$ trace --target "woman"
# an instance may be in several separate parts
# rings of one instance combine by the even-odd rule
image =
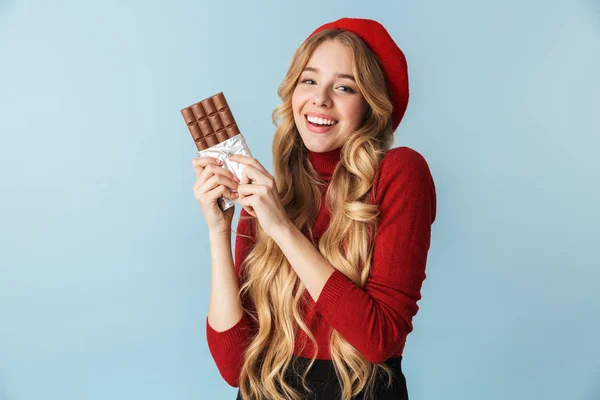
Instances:
[[[400,361],[413,316],[417,313],[436,205],[435,188],[428,166],[421,154],[407,147],[392,148],[393,134],[405,112],[408,100],[408,81],[405,57],[383,26],[372,20],[346,18],[318,27],[298,49],[278,93],[283,102],[272,114],[277,126],[273,142],[274,178],[256,159],[237,155],[230,158],[246,166],[241,182],[211,157],[193,160],[197,179],[193,189],[209,226],[212,265],[210,303],[206,326],[209,349],[222,376],[231,385],[239,388],[238,399],[404,399],[408,397]],[[222,213],[215,202],[221,196],[238,200],[242,207],[235,245],[235,263],[233,259],[230,238],[233,208]]]

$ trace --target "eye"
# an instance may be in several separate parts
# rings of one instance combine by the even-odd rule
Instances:
[[[345,86],[341,86],[338,88],[342,89],[342,91],[350,93],[355,93],[355,92],[351,87]]]
[[[304,83],[309,84],[314,84],[314,81],[310,79],[305,79],[300,82]]]

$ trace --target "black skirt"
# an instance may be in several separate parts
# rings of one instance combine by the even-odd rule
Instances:
[[[341,392],[339,383],[331,360],[316,360],[306,376],[306,385],[312,390],[312,394],[307,393],[303,387],[301,381],[301,376],[293,372],[291,367],[288,369],[287,382],[305,396],[304,399],[311,400],[339,400]],[[374,395],[371,399],[365,398],[366,394],[360,394],[353,400],[408,400],[408,395],[406,381],[401,368],[401,363],[402,357],[397,358],[390,358],[384,363],[392,368],[393,376],[392,386],[386,388],[387,380],[386,375],[379,377],[375,384]],[[310,362],[310,359],[294,356],[292,361],[297,363],[296,371],[304,371]],[[237,400],[241,400],[241,396],[238,389]]]

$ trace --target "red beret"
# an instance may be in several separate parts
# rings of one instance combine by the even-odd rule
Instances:
[[[350,18],[343,18],[336,21],[324,24],[315,30],[308,38],[325,29],[339,29],[352,32],[361,38],[370,48],[378,58],[382,66],[387,79],[392,98],[393,106],[392,118],[393,122],[393,129],[395,130],[399,124],[406,110],[408,102],[409,94],[407,64],[404,54],[391,37],[385,28],[378,22],[370,19]]]

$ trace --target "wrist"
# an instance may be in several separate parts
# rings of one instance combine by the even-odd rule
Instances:
[[[226,239],[231,239],[231,230],[228,228],[209,228],[209,237],[210,241]]]
[[[298,229],[290,220],[289,222],[282,225],[276,230],[273,236],[273,240],[279,245],[285,240],[293,236]]]

